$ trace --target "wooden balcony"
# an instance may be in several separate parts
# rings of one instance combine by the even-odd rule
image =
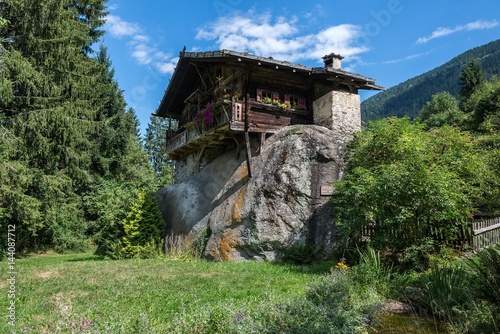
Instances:
[[[184,125],[183,130],[167,141],[167,154],[170,159],[176,159],[199,149],[223,143],[224,139],[232,137],[236,134],[245,131],[245,101],[232,101],[227,100],[213,104],[213,122],[209,125],[201,120],[193,120]],[[272,105],[254,101],[249,101],[249,110],[247,114],[248,120],[248,132],[273,133],[286,126],[294,124],[312,124],[312,111],[290,109],[282,108]]]

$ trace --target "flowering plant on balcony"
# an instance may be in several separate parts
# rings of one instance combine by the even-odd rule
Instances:
[[[230,93],[224,93],[222,94],[217,97],[217,101],[220,102],[224,101],[225,100],[229,100],[231,97]]]
[[[209,126],[213,124],[214,122],[213,111],[213,107],[211,102],[207,103],[207,104],[205,109],[197,113],[195,119],[195,120],[198,126],[204,123]]]
[[[282,102],[278,99],[274,99],[272,103],[274,105],[282,109],[287,109],[291,108],[291,104],[289,100],[284,100],[286,101]]]
[[[270,104],[272,103],[272,99],[269,97],[263,97],[262,100],[263,103],[266,104]]]
[[[241,99],[243,95],[240,89],[236,89],[234,92],[234,96],[236,100],[241,100]]]

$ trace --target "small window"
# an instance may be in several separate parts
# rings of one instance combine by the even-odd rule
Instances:
[[[285,100],[289,102],[292,109],[303,110],[307,109],[306,108],[305,103],[305,99],[302,97],[297,95],[287,94],[285,96]]]
[[[269,90],[257,89],[257,96],[256,98],[257,102],[261,102],[269,104],[271,104],[273,100],[277,99],[278,94]]]

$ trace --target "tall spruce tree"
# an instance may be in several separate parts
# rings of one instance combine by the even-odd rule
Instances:
[[[20,238],[17,243],[18,248],[26,250],[51,247],[61,250],[81,246],[88,231],[88,220],[92,218],[82,201],[89,202],[89,198],[108,179],[114,182],[131,182],[132,187],[141,187],[150,182],[146,155],[142,149],[137,134],[137,121],[133,110],[127,110],[122,94],[114,80],[110,62],[104,48],[94,59],[91,48],[103,33],[99,28],[104,24],[105,0],[5,0],[0,5],[1,16],[0,33],[1,46],[0,55],[0,97],[1,137],[8,141],[8,145],[0,145],[0,217],[2,224],[15,224]]]
[[[169,128],[169,123],[171,129],[175,129],[178,123],[174,120],[167,119],[154,116],[150,116],[150,121],[146,130],[144,145],[154,169],[156,177],[156,183],[158,188],[170,185],[172,182],[172,166],[171,161],[167,159],[166,144],[166,135]]]
[[[481,66],[479,62],[474,58],[472,58],[462,67],[459,78],[460,90],[460,101],[462,104],[467,102],[467,101],[476,90],[485,82],[486,78]]]

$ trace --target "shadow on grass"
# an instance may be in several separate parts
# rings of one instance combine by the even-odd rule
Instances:
[[[25,253],[21,255],[16,257],[16,260],[21,260],[25,264],[36,265],[41,265],[54,264],[68,262],[81,262],[102,261],[106,259],[101,256],[90,253],[51,253]]]
[[[330,271],[333,266],[333,261],[319,261],[311,263],[303,264],[299,264],[291,262],[283,262],[273,263],[273,265],[278,266],[282,266],[293,272],[305,274],[318,275],[322,275],[330,272]]]
[[[86,255],[78,258],[76,258],[68,259],[67,262],[77,262],[94,261],[104,261],[106,257],[102,256],[93,254],[84,254]]]

